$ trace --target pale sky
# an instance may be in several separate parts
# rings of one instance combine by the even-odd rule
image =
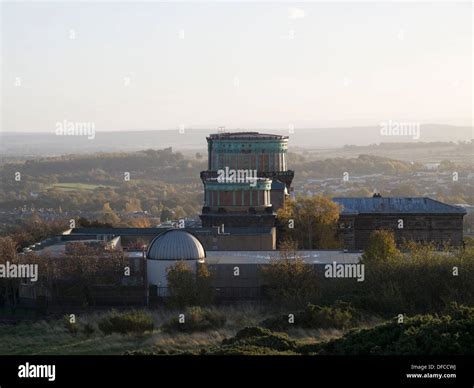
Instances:
[[[471,2],[406,3],[388,2],[356,3],[270,3],[266,2],[230,3],[158,3],[23,2],[2,4],[2,130],[10,132],[53,132],[58,121],[93,122],[98,131],[149,129],[204,128],[271,128],[375,125],[384,120],[414,120],[424,123],[471,125],[473,104],[472,95],[473,10]]]

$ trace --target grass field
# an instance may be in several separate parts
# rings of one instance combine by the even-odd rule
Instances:
[[[166,333],[160,329],[161,324],[178,315],[180,311],[158,310],[146,310],[153,318],[155,330],[139,334],[115,334],[105,335],[98,329],[97,323],[105,313],[90,313],[77,315],[77,323],[81,327],[87,324],[95,329],[87,335],[81,328],[76,334],[71,334],[66,327],[64,320],[60,318],[13,324],[0,324],[0,355],[106,355],[123,354],[127,352],[142,352],[172,354],[186,353],[199,354],[201,350],[220,346],[223,339],[232,337],[244,327],[257,325],[268,313],[252,306],[245,307],[220,307],[219,311],[225,314],[227,320],[223,328],[201,332],[185,333]],[[309,344],[341,336],[343,332],[335,329],[329,330],[308,330],[296,329],[290,333],[291,337],[305,344]]]
[[[51,189],[58,189],[64,191],[91,191],[95,190],[99,188],[114,188],[113,186],[99,185],[92,184],[78,183],[54,183],[56,184],[47,185],[46,190]]]

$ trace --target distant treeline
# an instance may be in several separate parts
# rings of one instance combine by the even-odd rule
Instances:
[[[378,144],[371,144],[367,146],[347,145],[343,146],[343,149],[407,149],[426,148],[431,149],[439,147],[454,147],[460,149],[467,150],[471,149],[474,145],[474,140],[469,141],[449,142],[439,142],[441,141],[433,142],[394,142],[386,143],[382,142]]]
[[[115,218],[112,212],[134,212],[147,211],[153,216],[166,220],[195,215],[199,213],[203,202],[203,187],[198,173],[207,168],[206,157],[199,153],[189,157],[168,148],[161,150],[149,150],[126,153],[101,153],[86,155],[69,155],[11,163],[0,166],[0,210],[10,210],[21,207],[52,208],[56,211],[104,212],[112,216],[100,221],[107,222]],[[321,179],[339,177],[347,171],[351,176],[377,174],[399,177],[401,186],[405,178],[424,168],[420,163],[412,163],[378,156],[362,155],[351,158],[330,158],[323,160],[315,160],[314,156],[289,152],[288,167],[296,172],[294,184],[298,190],[301,184],[309,179]],[[453,188],[457,193],[448,193],[449,196],[457,195],[456,202],[466,201],[469,186],[462,181]],[[440,171],[452,171],[455,167],[460,175],[468,173],[449,161],[442,161]],[[407,186],[405,195],[413,195],[412,190]],[[371,186],[364,191],[372,191]],[[364,187],[356,187],[360,191]]]

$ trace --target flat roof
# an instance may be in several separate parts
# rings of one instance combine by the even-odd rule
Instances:
[[[126,236],[156,236],[165,232],[176,228],[164,228],[160,227],[148,228],[116,228],[86,227],[82,227],[80,228],[75,228],[69,231],[65,236],[86,236],[103,235]],[[271,234],[273,227],[236,227],[238,228],[225,227],[225,233],[227,234],[238,235]],[[200,228],[181,228],[184,230],[196,235],[207,234],[217,234],[218,228],[216,227],[206,227]]]
[[[209,264],[269,264],[272,259],[281,259],[282,257],[279,250],[273,251],[207,251],[205,261]],[[297,256],[302,258],[307,264],[325,264],[334,262],[341,263],[358,263],[362,254],[362,252],[331,250],[303,250],[295,252]]]
[[[227,132],[211,134],[208,137],[208,139],[217,140],[281,140],[288,139],[288,136],[272,134],[267,134],[256,132],[248,131],[250,132],[241,131],[243,132]]]

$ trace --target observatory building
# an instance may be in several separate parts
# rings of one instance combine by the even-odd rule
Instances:
[[[207,137],[208,149],[208,169],[200,174],[204,187],[204,205],[202,209],[201,219],[203,227],[266,227],[273,227],[275,223],[276,211],[283,206],[290,190],[290,186],[294,176],[294,172],[287,169],[287,158],[288,136],[265,134],[254,132],[215,133]]]
[[[205,262],[206,253],[200,241],[192,234],[182,229],[171,229],[156,236],[148,246],[146,256],[148,285],[163,288],[167,288],[167,272],[168,268],[174,265],[179,261],[183,261],[191,270],[195,271],[197,264]]]

